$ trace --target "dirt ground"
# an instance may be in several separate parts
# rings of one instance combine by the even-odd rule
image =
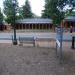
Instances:
[[[29,47],[23,46],[15,46],[8,44],[0,44],[0,75],[75,75],[75,50],[72,50],[71,47],[71,42],[63,42],[63,56],[64,58],[62,64],[60,64],[59,57],[58,59],[56,55],[55,42],[50,43],[50,44],[46,42],[42,42],[42,44],[40,43],[41,44],[37,44],[37,47],[33,47],[27,46]],[[46,48],[46,44],[48,44],[47,46],[49,45],[49,47],[47,47]]]

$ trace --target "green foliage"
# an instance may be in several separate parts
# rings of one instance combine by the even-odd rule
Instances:
[[[30,5],[28,0],[26,0],[25,5],[23,6],[21,11],[19,12],[21,12],[20,15],[24,18],[32,18],[33,16]]]
[[[23,8],[21,7],[19,7],[19,11],[18,14],[19,12],[18,19],[23,19],[24,18],[23,15]]]
[[[69,9],[65,10],[65,17],[68,16],[75,16],[75,11],[72,11],[72,9]]]
[[[0,10],[0,24],[4,23],[3,22],[3,15],[1,11],[1,7]]]
[[[73,9],[74,11],[75,7],[75,0],[45,0],[45,10],[43,10],[42,17],[47,18],[52,18],[55,25],[56,24],[60,24],[61,22],[64,18],[67,13],[67,12],[64,11],[68,9],[66,8],[67,9],[64,8],[68,5],[71,9],[69,13],[70,14]],[[65,9],[65,10],[64,10],[64,9]]]
[[[75,16],[75,0],[69,0],[68,3],[68,7],[66,11],[65,9],[65,15],[68,16]]]
[[[3,5],[4,3],[4,13],[6,17],[5,20],[8,24],[12,24],[13,23],[14,13],[15,12],[15,16],[18,11],[17,8],[18,10],[18,4],[17,0],[15,0],[16,4],[15,2],[15,10],[14,12],[14,8],[13,5],[12,0],[4,0]],[[16,15],[15,18],[16,19],[17,19]]]
[[[73,13],[72,11],[69,15],[71,16],[75,16],[75,10]]]

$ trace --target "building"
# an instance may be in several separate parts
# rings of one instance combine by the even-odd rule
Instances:
[[[52,19],[48,19],[38,18],[31,18],[27,19],[21,19],[16,21],[16,29],[51,29],[53,27],[53,23]]]
[[[63,27],[70,28],[70,26],[75,27],[75,16],[70,16],[66,17],[63,21]]]
[[[0,31],[2,31],[6,29],[6,26],[2,23],[0,23]]]

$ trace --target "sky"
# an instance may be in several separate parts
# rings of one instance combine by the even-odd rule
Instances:
[[[31,7],[33,13],[39,16],[41,16],[42,11],[44,8],[44,0],[29,0]],[[19,6],[22,6],[25,2],[25,0],[18,0],[19,4]],[[0,6],[3,10],[3,1],[5,0],[0,0]]]

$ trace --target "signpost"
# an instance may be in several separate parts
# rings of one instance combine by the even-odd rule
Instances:
[[[56,53],[58,57],[59,55],[60,60],[62,60],[62,45],[63,33],[63,28],[61,27],[57,27],[56,30]],[[59,49],[59,53],[58,51]]]

